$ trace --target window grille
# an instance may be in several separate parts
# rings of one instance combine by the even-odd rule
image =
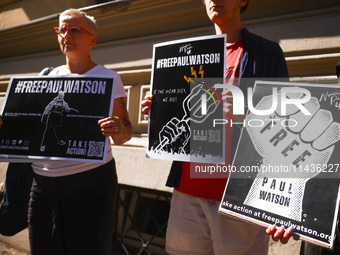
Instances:
[[[117,203],[117,217],[115,233],[116,231],[112,255],[160,255],[167,254],[164,249],[165,245],[165,236],[169,212],[170,209],[171,193],[134,187],[123,185],[119,185],[119,195]]]

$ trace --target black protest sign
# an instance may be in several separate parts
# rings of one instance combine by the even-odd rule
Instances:
[[[257,81],[255,85],[252,103],[248,102],[248,114],[242,126],[244,126],[220,208],[220,212],[265,226],[275,224],[294,228],[294,233],[304,240],[326,247],[332,247],[336,230],[339,206],[339,184],[340,162],[338,156],[340,152],[340,91],[338,87],[301,84]]]
[[[147,155],[152,158],[198,162],[215,163],[224,162],[224,131],[222,127],[213,127],[213,118],[221,119],[223,115],[221,104],[221,91],[214,90],[214,84],[225,82],[226,40],[225,34],[217,36],[210,36],[198,37],[162,43],[154,45],[153,52],[152,86],[151,91],[153,98],[149,125]]]
[[[112,115],[115,81],[114,77],[98,77],[82,75],[84,76],[49,76],[27,77],[11,77],[2,111],[3,126],[0,132],[0,159],[10,161],[61,160],[99,162],[105,162],[107,153],[108,139],[102,135],[98,124],[98,120]]]

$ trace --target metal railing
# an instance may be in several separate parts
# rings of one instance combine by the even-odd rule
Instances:
[[[117,209],[116,236],[113,247],[113,255],[130,255],[143,254],[152,255],[150,254],[160,255],[167,254],[164,249],[165,245],[165,235],[170,207],[171,193],[146,189],[123,185],[119,185],[119,195],[117,203]]]

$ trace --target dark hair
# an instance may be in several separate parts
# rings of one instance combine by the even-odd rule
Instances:
[[[240,14],[241,12],[241,14],[245,12],[248,6],[250,0],[248,0],[246,4],[244,5],[246,6],[241,7]]]

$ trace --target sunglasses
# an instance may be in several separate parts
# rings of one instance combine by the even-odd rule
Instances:
[[[72,36],[78,36],[84,31],[89,34],[89,35],[94,36],[94,35],[85,29],[81,27],[75,26],[67,28],[65,27],[54,27],[54,30],[57,36],[58,35],[64,36],[68,30]]]

